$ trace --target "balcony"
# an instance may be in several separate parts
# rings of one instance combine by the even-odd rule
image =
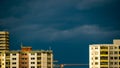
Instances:
[[[108,56],[108,54],[100,54],[100,56]]]
[[[100,51],[108,51],[108,49],[100,49]]]
[[[100,65],[100,67],[108,67],[108,65]]]
[[[0,38],[0,40],[10,40],[7,38]]]
[[[109,60],[100,60],[100,62],[109,62]]]

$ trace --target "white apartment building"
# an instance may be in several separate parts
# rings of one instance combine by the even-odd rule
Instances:
[[[32,48],[30,47],[22,47],[22,49],[18,51],[8,51],[0,53],[0,68],[53,68],[53,55],[52,50],[32,50]]]
[[[53,54],[52,50],[32,50],[32,47],[28,47],[27,45],[27,47],[23,46],[21,46],[21,50],[17,51],[18,50],[12,51],[14,50],[9,50],[9,32],[5,31],[0,31],[0,68],[53,68]]]
[[[89,68],[120,68],[120,59],[119,61],[120,57],[120,39],[115,39],[114,41],[113,39],[113,44],[93,44],[89,46]]]

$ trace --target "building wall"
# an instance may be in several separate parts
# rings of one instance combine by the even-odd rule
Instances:
[[[1,65],[0,63],[1,67],[0,68],[53,68],[53,56],[52,51],[43,51],[39,50],[41,51],[32,51],[28,52],[14,51],[2,52],[0,56],[1,62],[0,60]]]
[[[89,60],[89,67],[92,68],[120,68],[120,60],[119,62],[120,56],[120,45],[119,44],[120,40],[115,40],[114,39],[113,44],[94,44],[89,46],[89,57],[90,55]]]
[[[42,53],[41,56],[41,68],[47,68],[47,53]]]
[[[37,53],[33,52],[29,53],[29,68],[37,68]]]
[[[19,59],[20,63],[19,68],[29,68],[29,57],[28,52],[20,52],[19,55]]]
[[[0,52],[7,51],[9,51],[9,32],[4,31],[0,31]]]
[[[14,53],[10,53],[10,68],[19,68],[19,53],[13,52]]]
[[[32,50],[32,47],[25,47],[21,45],[21,50],[17,51],[10,51],[9,48],[9,32],[5,31],[0,31],[0,68],[53,68],[53,57],[52,50]]]

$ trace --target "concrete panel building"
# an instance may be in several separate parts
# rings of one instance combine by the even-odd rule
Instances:
[[[53,54],[52,50],[32,50],[32,47],[28,46],[21,46],[21,50],[9,50],[9,32],[4,31],[0,31],[0,68],[53,68]]]
[[[9,51],[3,52],[0,54],[0,58],[1,60],[0,61],[1,63],[0,66],[1,64],[0,68],[53,68],[53,54],[52,50],[32,50],[32,49],[30,50],[28,49],[32,47],[30,47],[23,47],[21,48],[25,48],[19,51]],[[24,50],[25,49],[27,50]]]
[[[7,51],[9,51],[9,32],[5,31],[0,31],[0,52]]]
[[[114,41],[113,39],[113,44],[93,44],[89,46],[89,68],[120,68],[120,59],[119,61],[120,57],[120,39],[115,39]]]

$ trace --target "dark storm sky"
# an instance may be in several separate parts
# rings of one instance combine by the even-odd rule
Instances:
[[[101,43],[99,44],[106,43],[112,43],[113,38],[114,39],[119,39],[120,37],[120,0],[0,0],[0,30],[5,30],[10,32],[10,48],[13,50],[20,49],[20,46],[21,42],[25,45],[34,47],[32,48],[35,49],[49,49],[50,46],[53,49],[55,57],[59,62],[57,63],[88,63],[89,51],[89,44],[96,44]]]

